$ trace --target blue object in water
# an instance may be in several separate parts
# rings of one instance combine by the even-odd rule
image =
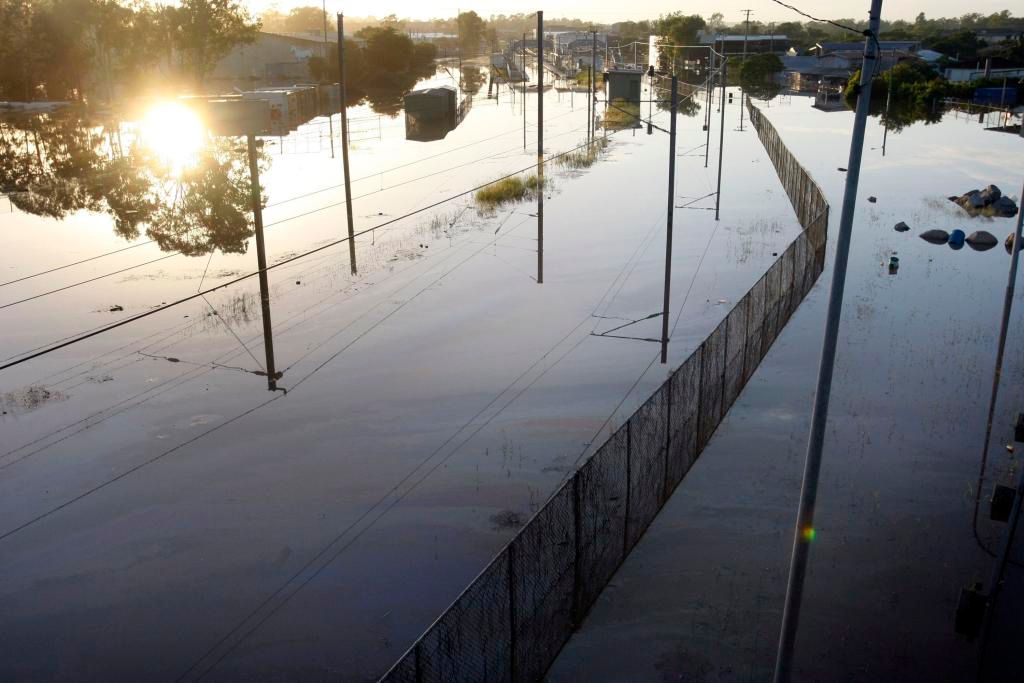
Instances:
[[[949,242],[950,247],[957,249],[962,248],[965,242],[965,238],[966,236],[963,230],[955,229],[950,233]]]

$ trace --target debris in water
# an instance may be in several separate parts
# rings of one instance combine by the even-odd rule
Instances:
[[[920,234],[920,237],[926,241],[933,244],[944,244],[949,241],[950,235],[946,231],[939,229],[931,229]]]
[[[843,167],[839,167],[836,169],[840,172],[847,172],[848,169]]]
[[[987,231],[981,230],[972,233],[966,237],[966,243],[973,249],[977,251],[985,251],[994,247],[998,244],[997,238]]]
[[[122,311],[124,310],[122,306],[120,305],[113,305],[109,310],[109,312],[117,312]]]
[[[51,390],[42,385],[32,385],[2,394],[2,405],[13,412],[20,410],[26,411],[35,409],[45,403],[65,400],[68,396],[57,390]]]
[[[901,221],[894,226],[894,230],[898,232],[906,232],[910,230],[910,228],[905,222]]]
[[[301,283],[301,281],[297,280],[295,282],[296,285],[300,285]]]
[[[971,216],[981,215],[991,217],[1012,217],[1017,214],[1018,208],[1015,202],[1010,198],[1003,195],[997,186],[991,185],[982,190],[972,190],[960,196],[952,196],[948,198],[965,210]]]
[[[490,519],[492,526],[496,529],[515,529],[521,527],[526,522],[521,514],[511,510],[504,510],[491,516]]]
[[[876,203],[877,202],[877,198],[873,196],[869,196],[868,198],[868,202],[872,203]]]

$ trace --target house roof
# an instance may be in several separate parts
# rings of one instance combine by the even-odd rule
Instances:
[[[822,42],[816,44],[814,49],[824,53],[835,52],[863,52],[864,48],[863,42],[848,42],[844,43],[836,42]],[[920,45],[919,41],[884,41],[878,41],[878,48],[883,52],[896,50],[909,51],[913,51]]]
[[[752,34],[748,35],[740,34],[707,34],[701,33],[698,40],[702,44],[711,44],[717,42],[742,42],[746,39],[748,42],[761,41],[768,41],[775,40],[780,42],[789,40],[787,35],[781,34]]]
[[[940,59],[945,56],[944,54],[933,50],[923,49],[917,52],[917,56],[921,59],[927,62],[931,62],[936,61]]]

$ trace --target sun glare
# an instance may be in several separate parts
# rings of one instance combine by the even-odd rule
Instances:
[[[142,143],[156,154],[157,158],[169,167],[175,175],[179,175],[182,171],[194,164],[205,142],[205,128],[199,116],[191,109],[179,103],[173,102],[162,102],[153,106],[146,114],[141,123]]]

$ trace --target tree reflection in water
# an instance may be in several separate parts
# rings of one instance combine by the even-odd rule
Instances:
[[[75,111],[56,115],[46,114],[0,119],[0,192],[7,194],[14,207],[26,213],[60,220],[79,211],[110,214],[116,234],[130,241],[144,234],[163,250],[198,256],[217,250],[229,253],[245,253],[254,228],[251,212],[250,185],[246,147],[238,139],[210,138],[197,154],[194,163],[180,170],[159,159],[136,134],[131,123],[124,126],[127,149],[122,144],[122,125],[118,122],[96,122]],[[259,163],[263,172],[270,162],[261,151]]]

